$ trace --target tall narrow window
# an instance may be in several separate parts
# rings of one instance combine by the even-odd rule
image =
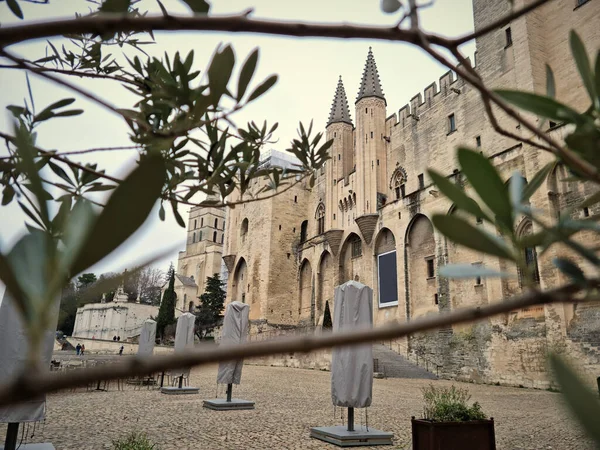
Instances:
[[[317,208],[316,214],[317,224],[317,234],[319,235],[324,233],[325,225],[325,207],[323,203],[320,203],[318,207]]]
[[[362,242],[359,237],[356,236],[352,242],[352,257],[358,257],[362,256]]]
[[[307,237],[308,225],[308,221],[306,220],[304,221],[303,221],[301,225],[300,238],[300,243],[302,243],[306,241]]]
[[[403,183],[400,187],[401,192],[401,196],[403,199],[406,195],[405,190],[405,186]]]
[[[481,147],[481,138],[480,136],[476,136],[476,145],[477,147]]]
[[[192,243],[195,243],[196,241],[196,236],[195,231],[192,235]]]
[[[202,231],[200,231],[198,237],[198,241],[199,243],[202,239]]]
[[[194,223],[194,229],[198,228],[197,227],[197,221],[195,218]]]
[[[213,242],[217,242],[217,233],[215,230],[213,233]]]
[[[203,227],[203,224],[204,218],[201,218],[201,225],[199,226]]]
[[[224,234],[222,234],[221,239],[221,244],[225,243],[224,242]]]
[[[294,202],[297,203],[297,196],[294,196]]]
[[[218,228],[218,220],[216,217],[214,223],[214,228]]]
[[[448,116],[448,133],[452,133],[452,132],[456,131],[456,125],[455,116],[456,115],[452,114]]]
[[[424,176],[423,174],[419,174],[418,177],[419,185],[419,189],[424,189]]]
[[[431,278],[435,277],[434,265],[434,261],[433,257],[430,257],[426,259],[427,269],[427,278]]]
[[[437,305],[439,304],[438,296],[437,292],[435,295],[434,293],[434,304]]]
[[[513,43],[512,38],[512,32],[510,27],[507,27],[505,31],[506,43],[505,47],[510,47],[512,44]]]

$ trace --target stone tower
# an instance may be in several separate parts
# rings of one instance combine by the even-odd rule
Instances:
[[[386,144],[385,140],[386,102],[381,85],[375,60],[370,47],[355,105],[356,125],[356,136],[355,153],[357,186],[356,217],[377,212],[377,194],[385,191],[386,163]]]
[[[221,207],[199,206],[191,209],[189,214],[186,249],[179,253],[176,275],[175,290],[177,294],[177,308],[184,312],[199,304],[198,297],[205,292],[206,278],[221,272],[221,265],[225,228],[225,210]],[[218,196],[209,196],[207,200],[219,201]]]
[[[326,211],[336,211],[339,200],[339,191],[336,187],[337,183],[349,177],[350,173],[354,171],[355,162],[354,157],[353,132],[354,127],[351,118],[346,94],[341,76],[340,76],[331,108],[326,128],[326,134],[327,140],[333,139],[334,142],[330,150],[331,160],[326,163],[326,178],[327,182],[326,191]],[[337,225],[337,220],[333,221],[333,214],[326,214],[325,229],[335,228]]]

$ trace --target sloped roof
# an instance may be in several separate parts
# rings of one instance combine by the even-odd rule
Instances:
[[[187,277],[182,275],[176,274],[176,276],[183,285],[193,287],[197,287],[197,285],[194,279],[190,277]]]
[[[343,122],[352,125],[348,103],[346,94],[342,80],[342,78],[340,75],[338,82],[336,90],[331,108],[327,125],[338,122]]]
[[[377,97],[385,100],[376,64],[371,47],[369,47],[369,50],[356,101],[357,102],[363,98],[368,97]]]

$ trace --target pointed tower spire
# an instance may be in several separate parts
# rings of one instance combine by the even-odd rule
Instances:
[[[328,126],[333,123],[340,122],[344,122],[353,125],[351,120],[347,98],[343,84],[341,75],[340,75],[337,86],[333,102],[331,108],[327,125]]]
[[[368,97],[378,97],[385,100],[378,73],[376,63],[370,46],[359,90],[356,101],[357,102],[363,98]]]

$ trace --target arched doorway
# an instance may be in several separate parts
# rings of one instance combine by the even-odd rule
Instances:
[[[306,258],[301,265],[299,276],[299,292],[298,315],[299,320],[309,319],[314,317],[314,306],[312,303],[312,269],[308,260]]]
[[[340,254],[339,285],[351,280],[365,281],[360,269],[363,256],[363,246],[362,241],[358,235],[354,233],[350,233],[343,245]]]
[[[395,237],[389,228],[383,228],[379,233],[375,242],[375,251],[377,278],[377,290],[378,296],[377,300],[380,307],[392,306],[397,305],[399,300],[398,291],[397,261],[396,244]]]
[[[240,258],[234,272],[233,282],[232,289],[233,294],[232,299],[234,301],[238,301],[246,303],[246,299],[247,287],[249,285],[247,277],[247,266],[246,262],[244,258]]]
[[[322,256],[319,264],[318,281],[319,291],[317,306],[317,314],[319,318],[324,311],[326,302],[329,301],[329,305],[333,305],[334,289],[333,259],[330,253],[326,251]]]
[[[407,286],[409,303],[408,308],[409,317],[416,317],[424,315],[430,312],[438,311],[437,276],[435,252],[435,243],[433,227],[431,221],[424,215],[418,214],[412,220],[408,227],[405,239],[406,261],[408,268],[408,277]]]

